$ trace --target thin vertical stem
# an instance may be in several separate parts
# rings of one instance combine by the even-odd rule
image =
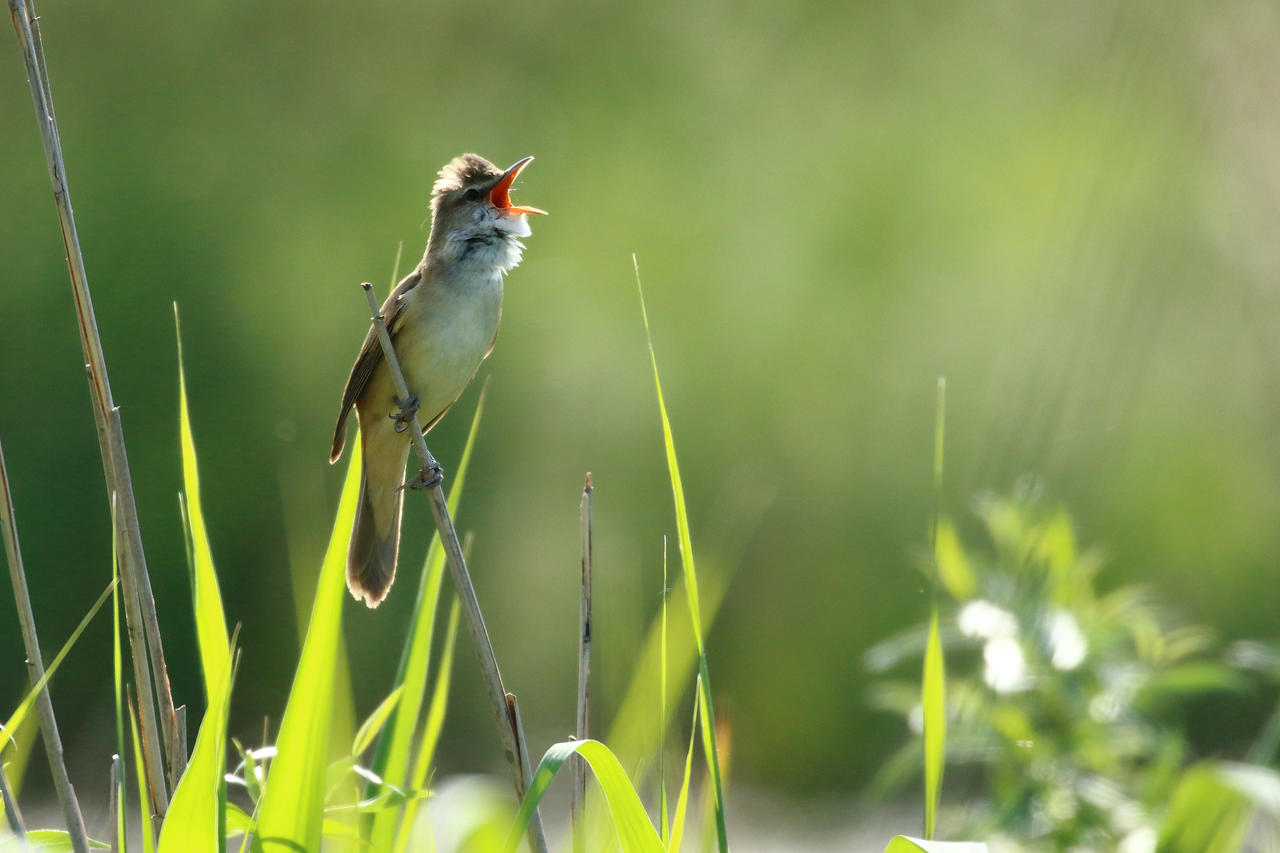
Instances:
[[[39,684],[44,676],[44,668],[19,543],[10,487],[2,447],[0,447],[0,533],[3,537],[26,653],[31,685]],[[37,692],[36,708],[55,788],[62,807],[73,849],[79,853],[88,853],[88,841],[79,805],[65,765],[62,742],[58,730],[47,684]]]
[[[119,822],[119,798],[122,793],[122,788],[119,782],[122,769],[120,754],[115,754],[112,758],[110,777],[107,832],[112,853],[120,853]]]
[[[139,690],[144,742],[149,764],[159,772],[163,766],[159,746],[152,679],[159,694],[160,720],[169,754],[169,783],[175,786],[183,761],[178,743],[172,700],[144,554],[119,412],[113,401],[73,212],[38,22],[26,0],[9,0],[12,19],[24,57],[32,99],[46,160],[66,254],[84,359],[87,369],[108,494],[119,496],[120,561],[135,678]],[[163,777],[152,782],[153,805],[159,815],[167,809],[167,795]]]
[[[0,764],[0,798],[2,802],[5,818],[11,833],[20,840],[25,837],[25,826],[15,798],[10,787],[2,764]]]
[[[445,551],[446,561],[467,622],[492,709],[495,715],[502,748],[511,770],[517,795],[522,799],[532,779],[532,774],[518,716],[514,711],[513,695],[505,691],[494,652],[456,531],[452,522],[444,493],[438,482],[426,489],[436,527]],[[373,314],[371,321],[376,331],[398,395],[403,400],[408,400],[412,395],[405,382],[394,347],[382,316],[371,284],[366,282],[362,286]],[[427,447],[421,425],[415,412],[411,417],[411,436],[425,471],[439,468]],[[536,853],[545,853],[547,846],[539,812],[535,810],[529,829],[530,842]]]
[[[578,741],[589,738],[589,683],[592,634],[593,510],[593,486],[591,474],[587,472],[580,507],[581,559],[581,587],[579,641],[577,706],[575,736]],[[579,755],[574,756],[574,777],[571,804],[571,820],[575,853],[585,853],[586,843],[584,817],[586,789],[586,761]]]

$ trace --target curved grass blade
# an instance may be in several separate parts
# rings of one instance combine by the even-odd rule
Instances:
[[[174,312],[179,372],[179,394],[180,436],[187,523],[192,562],[191,569],[193,600],[197,640],[204,680],[206,703],[212,707],[231,664],[225,617],[202,508],[197,459],[192,432],[185,379],[185,370],[178,307],[175,302]]]
[[[116,587],[114,579],[101,594],[73,631],[46,669],[44,674],[28,692],[8,719],[0,727],[0,749],[14,741],[14,733],[22,724],[40,692],[48,683],[68,653]]]
[[[352,756],[358,756],[362,754],[379,734],[382,730],[388,718],[395,709],[401,697],[403,688],[397,686],[379,705],[361,725],[357,731],[352,746]]]
[[[444,648],[441,655],[437,677],[411,777],[411,789],[420,790],[425,789],[427,777],[443,725],[448,701],[451,674],[459,622],[460,606],[456,597],[451,607]],[[405,804],[404,813],[397,836],[395,850],[399,853],[407,851],[417,811],[419,800],[413,799]]]
[[[404,689],[403,698],[380,737],[370,769],[391,784],[403,786],[407,785],[409,764],[414,734],[418,730],[428,677],[431,648],[445,566],[445,555],[437,533],[433,533],[424,566],[410,631],[406,637],[395,686]],[[448,496],[450,516],[456,519],[472,453],[483,413],[487,384],[481,391],[465,445]],[[399,814],[388,809],[374,817],[370,840],[372,849],[389,850],[395,841]],[[365,797],[377,795],[376,786],[366,786]]]
[[[118,761],[114,764],[116,773],[112,783],[115,788],[115,820],[118,835],[113,841],[121,853],[127,853],[127,793],[125,764],[123,659],[120,627],[121,621],[118,580],[119,576],[117,526],[115,522],[115,501],[113,495],[112,508],[113,521],[112,528],[112,570],[113,588],[112,592],[113,614],[113,671],[114,703]]]
[[[43,829],[30,831],[26,834],[22,848],[23,853],[72,853],[73,847],[68,833],[64,830]],[[92,839],[88,839],[88,846],[92,849],[112,849],[110,844]]]
[[[699,732],[698,721],[700,702],[694,702],[694,715],[691,728],[682,784],[678,794],[674,818],[667,846],[668,851],[679,851],[683,835],[692,775],[692,760]]]
[[[668,652],[667,644],[669,583],[668,574],[668,559],[667,537],[663,536],[663,578],[660,614],[660,660],[659,683],[659,722],[657,768],[659,791],[659,812],[660,830],[663,843],[671,850],[671,826],[668,813],[668,796],[664,761],[666,749],[667,716]],[[689,755],[691,759],[693,738],[691,733]],[[686,784],[690,768],[687,761],[686,768]],[[695,703],[695,728],[697,706]],[[678,840],[674,849],[678,850]],[[680,816],[681,823],[684,817]]]
[[[1243,844],[1253,820],[1253,807],[1248,797],[1237,788],[1227,783],[1216,764],[1206,761],[1192,766],[1184,772],[1173,793],[1169,810],[1161,826],[1156,849],[1157,853],[1231,853],[1244,849]]]
[[[987,853],[988,848],[985,844],[973,842],[942,842],[918,839],[905,836],[896,836],[885,849],[885,853]]]
[[[942,492],[944,465],[946,380],[940,376],[937,383],[934,454],[934,509],[931,528],[931,542],[934,552],[935,571],[932,585],[930,626],[926,645],[922,678],[922,693],[925,793],[924,810],[924,834],[926,839],[933,839],[936,833],[937,814],[945,765],[946,735],[946,705],[945,660],[938,628],[938,587],[945,566],[956,569],[954,554],[947,551],[952,542],[949,525],[943,525],[942,508]],[[939,537],[940,527],[945,534]]]
[[[663,667],[661,661],[662,630],[661,614],[655,615],[648,628],[640,651],[637,655],[621,702],[604,740],[625,763],[636,786],[642,790],[656,772],[656,752],[654,748],[654,705],[661,700],[655,697],[654,685],[658,684],[665,668],[668,687],[667,708],[678,707],[697,676],[698,655],[683,588],[684,580],[678,577],[670,585],[671,591],[665,598],[668,609],[667,666]],[[700,589],[704,625],[713,623],[728,587],[727,574],[713,573],[702,578]],[[587,816],[590,839],[600,838],[608,820],[599,812],[591,810]],[[673,718],[668,716],[664,726],[667,738],[672,738]]]
[[[3,762],[11,794],[15,800],[19,797],[25,776],[25,772],[37,737],[38,724],[29,717],[23,724],[10,733],[10,739],[5,738],[0,732],[0,758]]]
[[[945,662],[939,634],[936,603],[932,611],[923,672],[922,696],[924,741],[925,799],[925,838],[932,839],[935,834],[937,813],[945,762],[946,734]]]
[[[146,775],[144,757],[136,715],[131,701],[128,706],[131,729],[134,763],[139,794],[140,828],[144,853],[154,853],[155,847],[151,813],[147,806],[149,800],[149,785]]]
[[[642,313],[652,366],[675,509],[678,539],[690,615],[698,651],[700,700],[705,706],[701,721],[705,756],[711,783],[718,843],[721,853],[728,853],[728,845],[721,774],[717,752],[714,721],[714,711],[699,602],[697,577],[683,489],[672,431],[663,396],[637,262],[633,256]]]
[[[227,821],[224,767],[227,735],[227,724],[234,668],[228,667],[223,670],[199,729],[191,757],[175,791],[163,824],[159,840],[159,853],[192,853],[224,850]],[[230,647],[236,644],[233,636]]]
[[[507,839],[505,850],[514,852],[527,829],[534,812],[554,777],[567,760],[576,753],[586,759],[605,797],[621,849],[630,853],[661,853],[664,849],[658,834],[650,822],[640,799],[617,758],[603,743],[589,739],[554,744],[548,749],[536,770],[531,784]]]
[[[276,742],[278,753],[273,760],[259,809],[259,833],[254,849],[295,850],[320,850],[331,717],[325,710],[330,708],[341,633],[343,595],[345,591],[345,560],[355,513],[362,460],[359,441],[355,441],[329,544],[318,579],[316,594],[302,651]]]

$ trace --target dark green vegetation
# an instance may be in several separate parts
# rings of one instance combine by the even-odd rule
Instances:
[[[326,434],[367,314],[356,283],[387,280],[398,242],[418,252],[433,168],[464,149],[507,160],[538,154],[516,196],[549,210],[511,282],[464,527],[475,531],[474,570],[502,661],[536,743],[558,740],[571,729],[578,499],[583,470],[597,475],[598,652],[602,719],[620,704],[635,651],[660,602],[662,532],[674,532],[629,264],[632,250],[644,262],[682,458],[705,583],[736,571],[708,640],[717,696],[733,717],[736,781],[796,793],[857,790],[903,737],[899,719],[867,710],[862,650],[927,613],[927,586],[909,564],[931,514],[930,443],[935,376],[950,379],[947,504],[956,518],[967,496],[1033,472],[1072,511],[1085,541],[1105,543],[1114,558],[1101,590],[1144,580],[1191,623],[1213,625],[1225,641],[1275,634],[1271,585],[1280,553],[1276,254],[1275,75],[1280,26],[1269,3],[633,4],[583,10],[581,4],[309,4],[305,10],[251,3],[48,3],[42,9],[53,81],[99,315],[133,459],[143,526],[179,702],[202,705],[181,530],[170,302],[182,303],[206,503],[229,622],[245,624],[231,729],[247,744],[283,706],[300,642],[292,601],[310,599],[342,473],[324,466]],[[107,582],[110,524],[48,190],[17,53],[7,39],[0,67],[0,417],[45,644],[65,638]],[[73,653],[53,694],[72,742],[72,777],[94,779],[112,749],[110,675],[97,659]],[[366,714],[384,697],[413,604],[408,585],[374,614],[347,610],[356,706]],[[1270,701],[1249,695],[1193,701],[1187,712],[1195,754],[1238,755],[1237,733],[1257,733]],[[446,770],[500,767],[475,677],[459,666],[451,733],[439,746]],[[472,395],[431,440],[443,460],[458,459]],[[25,678],[19,653],[0,659],[0,708],[16,704]],[[407,517],[406,552],[423,553],[430,524],[421,508]],[[9,604],[0,600],[0,650],[21,648]],[[106,626],[93,623],[81,649],[107,647]]]

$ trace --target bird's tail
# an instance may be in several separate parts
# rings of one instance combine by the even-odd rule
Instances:
[[[403,453],[390,453],[392,459],[399,458],[399,468],[379,471],[376,462],[386,456],[365,454],[366,469],[362,476],[352,536],[348,552],[346,576],[348,588],[355,599],[364,601],[370,608],[377,607],[386,596],[395,576],[398,557],[403,496],[397,489],[402,478],[408,450],[407,444]]]

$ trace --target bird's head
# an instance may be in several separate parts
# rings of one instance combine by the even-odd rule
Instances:
[[[512,205],[509,195],[512,183],[533,157],[525,157],[504,171],[477,154],[464,154],[451,161],[439,173],[432,195],[432,229],[428,247],[428,257],[445,263],[508,271],[520,262],[523,246],[518,239],[532,234],[525,216],[546,213],[538,208]]]

